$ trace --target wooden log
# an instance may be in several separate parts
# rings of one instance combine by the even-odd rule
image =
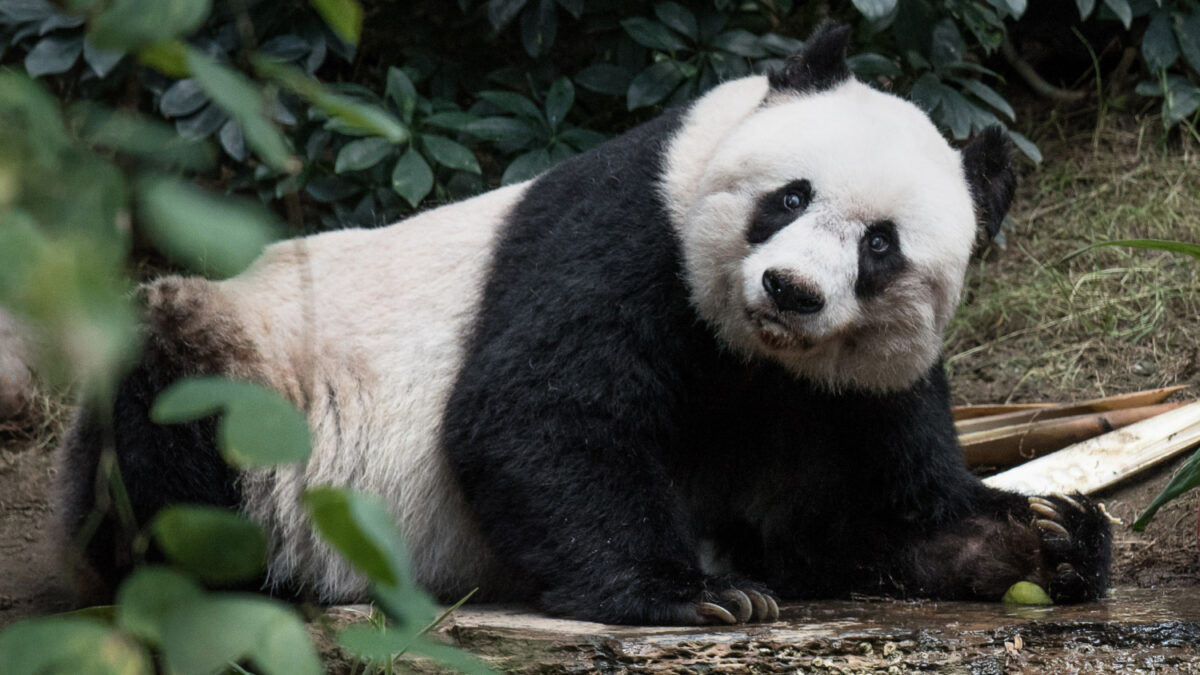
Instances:
[[[1101,490],[1154,465],[1200,442],[1200,400],[1156,416],[1032,460],[983,480],[989,486],[1031,495],[1081,492],[1087,494]]]
[[[1183,406],[1187,402],[1176,402],[1098,413],[1090,413],[963,434],[958,437],[969,466],[1006,468],[1062,448],[1132,424]]]
[[[1021,410],[956,422],[956,428],[960,434],[971,433],[1000,427],[1072,416],[1080,414],[1100,412],[1144,406],[1160,403],[1173,393],[1187,387],[1187,385],[1176,386],[1100,398],[1079,402],[1062,404],[1050,407]]]

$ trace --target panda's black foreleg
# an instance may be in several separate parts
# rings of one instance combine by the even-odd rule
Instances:
[[[1042,586],[1056,603],[1084,602],[1102,597],[1107,588],[1110,560],[1110,535],[1107,517],[1094,502],[1081,495],[1029,497],[982,488],[978,511],[960,521],[935,529],[933,534],[915,539],[905,549],[892,576],[905,594],[951,599],[998,600],[1015,581],[1030,581]]]
[[[637,442],[599,444],[615,433],[612,426],[579,436],[580,423],[558,426],[553,413],[530,425],[488,424],[489,415],[476,416],[474,424],[490,427],[472,443],[455,443],[456,434],[448,434],[448,452],[466,497],[490,547],[524,580],[541,608],[553,614],[608,623],[687,625],[775,620],[779,608],[765,587],[733,577],[710,577],[701,571],[688,521],[671,487],[672,482],[655,458],[637,450]]]

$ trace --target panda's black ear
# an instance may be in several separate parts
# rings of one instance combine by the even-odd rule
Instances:
[[[1004,130],[994,125],[972,140],[962,151],[962,160],[965,173],[973,198],[979,223],[989,240],[995,236],[1010,207],[1016,187],[1016,175],[1012,160],[1012,144]]]
[[[846,61],[846,51],[851,31],[850,27],[827,20],[815,30],[801,49],[787,59],[782,69],[769,73],[768,78],[771,90],[775,92],[793,91],[803,93],[814,93],[833,88],[851,77]]]

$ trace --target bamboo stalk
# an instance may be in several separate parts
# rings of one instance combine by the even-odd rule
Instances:
[[[1129,425],[1183,406],[1187,402],[1176,402],[1105,412],[1084,414],[963,434],[958,437],[969,466],[1009,467],[1067,446]]]
[[[1014,412],[1054,407],[1057,403],[1026,403],[1022,404],[985,404],[956,406],[951,409],[955,422],[960,421]]]
[[[1101,412],[1155,404],[1160,403],[1173,393],[1187,387],[1187,385],[1175,386],[1058,405],[1051,407],[1016,411],[1008,413],[956,422],[956,429],[960,434],[976,432],[1000,427],[1059,418],[1086,413]]]
[[[1093,493],[1152,466],[1200,442],[1200,400],[1162,414],[1051,453],[985,479],[988,486],[1026,494]]]

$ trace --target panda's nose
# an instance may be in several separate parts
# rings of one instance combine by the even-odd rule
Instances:
[[[824,305],[824,300],[821,294],[807,285],[798,282],[790,275],[775,269],[769,269],[763,274],[762,285],[780,311],[789,311],[801,314],[812,314],[820,311]]]

